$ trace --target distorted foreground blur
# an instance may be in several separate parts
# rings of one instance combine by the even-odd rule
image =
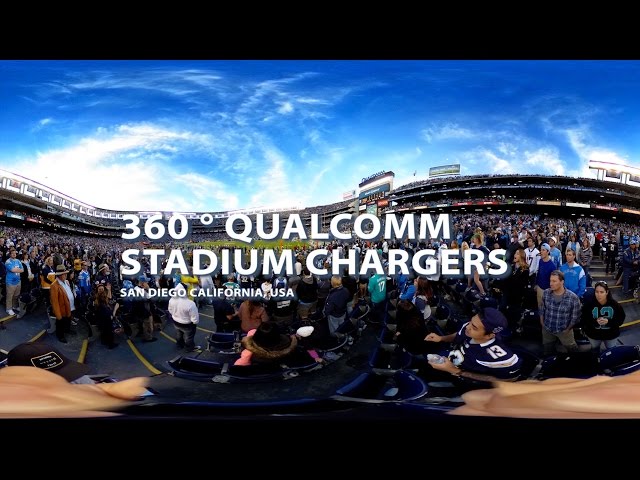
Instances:
[[[43,418],[117,416],[114,411],[127,406],[144,394],[148,379],[139,377],[118,382],[92,385],[82,384],[71,384],[57,374],[34,367],[14,366],[0,369],[0,418]]]
[[[465,405],[454,410],[450,414],[485,416],[526,418],[603,419],[626,418],[640,418],[640,371],[616,377],[598,376],[587,379],[557,378],[540,381],[525,381],[513,383],[499,382],[495,389],[477,390],[464,394]]]

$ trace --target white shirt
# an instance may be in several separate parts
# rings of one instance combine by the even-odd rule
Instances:
[[[62,287],[67,295],[69,299],[70,305],[70,310],[73,311],[75,310],[74,297],[73,293],[68,283],[69,282],[65,280],[64,282],[59,282]]]
[[[191,300],[187,297],[174,296],[169,299],[168,310],[175,322],[186,325],[199,323],[199,314],[198,309],[194,301]]]
[[[213,289],[215,286],[213,281],[211,275],[200,275],[202,276],[198,276],[198,277],[200,281],[200,285],[205,289]]]
[[[525,251],[526,260],[529,266],[529,274],[532,275],[537,273],[539,265],[540,257],[540,253],[536,247],[531,248],[527,247]]]

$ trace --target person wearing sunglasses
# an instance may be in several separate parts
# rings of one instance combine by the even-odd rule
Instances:
[[[618,302],[612,298],[610,289],[605,281],[599,281],[594,284],[595,291],[595,295],[584,302],[582,309],[582,322],[583,330],[591,342],[592,351],[599,353],[603,342],[606,349],[612,348],[618,345],[617,339],[620,333],[620,325],[622,325],[625,319],[625,312]]]

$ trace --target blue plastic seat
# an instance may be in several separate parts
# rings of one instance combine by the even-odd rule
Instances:
[[[416,400],[427,394],[427,387],[424,381],[423,381],[412,372],[401,370],[390,376],[380,375],[373,372],[364,372],[351,382],[338,390],[332,398],[339,401],[347,401],[363,403],[378,403],[411,401]]]
[[[223,368],[223,364],[219,362],[205,360],[193,357],[185,356],[180,356],[168,361],[168,365],[173,369],[173,375],[180,378],[184,378],[201,381],[208,381],[213,377],[220,374]]]
[[[208,348],[210,351],[214,351],[231,349],[234,344],[234,333],[220,333],[216,332],[211,334],[207,339],[208,344]]]
[[[396,343],[394,338],[395,332],[390,330],[387,328],[382,328],[380,334],[378,337],[378,341],[383,344],[389,344]]]
[[[387,350],[378,346],[373,352],[370,359],[369,364],[372,369],[381,370],[385,370],[391,372],[409,367],[411,365],[413,357],[410,353],[399,347],[392,351]]]
[[[519,356],[522,360],[522,362],[519,375],[518,380],[524,380],[532,377],[536,373],[536,369],[540,364],[541,360],[538,356],[533,353],[522,347],[516,346],[510,346],[511,350]]]
[[[624,375],[636,371],[640,369],[640,346],[618,346],[605,350],[599,357],[599,362],[602,372],[608,375],[614,376]]]
[[[435,320],[440,321],[445,321],[449,319],[451,315],[451,310],[449,306],[443,303],[440,303],[435,310],[435,314],[433,316]]]
[[[569,352],[571,353],[560,354],[548,357],[543,360],[539,377],[541,379],[562,377],[575,378],[589,378],[600,373],[601,371],[597,356],[590,352]]]

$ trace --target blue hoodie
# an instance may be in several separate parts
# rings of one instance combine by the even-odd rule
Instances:
[[[583,267],[574,262],[573,268],[567,263],[560,266],[559,270],[564,273],[564,287],[582,298],[586,289],[586,277]]]

